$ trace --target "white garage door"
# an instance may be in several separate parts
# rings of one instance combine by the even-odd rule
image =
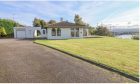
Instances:
[[[25,31],[17,31],[17,38],[25,38]]]

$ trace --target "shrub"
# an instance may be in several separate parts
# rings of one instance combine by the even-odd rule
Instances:
[[[136,35],[132,36],[132,39],[137,40],[139,40],[139,35]]]
[[[6,33],[7,34],[3,36],[7,36],[6,37],[8,36],[9,37],[13,36],[13,27],[24,26],[12,20],[8,19],[1,19],[0,17],[0,27],[4,27],[2,29],[4,28],[5,29],[0,31],[5,31]]]
[[[96,29],[95,33],[96,35],[105,36],[113,36],[113,35],[106,27],[102,26],[98,26]]]
[[[3,37],[7,35],[7,34],[4,27],[0,27],[0,37]]]

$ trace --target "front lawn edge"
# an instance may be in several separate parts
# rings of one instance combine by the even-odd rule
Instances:
[[[62,50],[51,46],[39,43],[38,43],[34,41],[33,42],[33,43],[45,46],[56,50],[69,55],[71,56],[82,60],[95,65],[102,68],[106,69],[110,71],[115,72],[121,75],[133,80],[139,82],[139,78],[124,72],[117,69],[113,67],[100,63],[97,62],[92,60],[92,61],[81,57],[80,55],[76,55]]]

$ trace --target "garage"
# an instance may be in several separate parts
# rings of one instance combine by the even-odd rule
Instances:
[[[26,35],[25,31],[23,31],[19,30],[21,31],[16,31],[17,36],[16,34],[17,38],[25,38],[26,37],[25,33]]]
[[[26,37],[26,32],[25,28],[16,28],[18,29],[14,30],[14,34],[15,38],[21,38],[22,39]]]
[[[46,33],[46,29],[41,29],[41,27],[14,27],[14,38],[20,39],[33,38],[46,38],[47,37]],[[40,36],[38,37],[36,37],[37,30],[38,31],[40,31]]]

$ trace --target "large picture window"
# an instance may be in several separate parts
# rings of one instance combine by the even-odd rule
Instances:
[[[54,28],[52,28],[52,36],[56,36],[56,29]]]

